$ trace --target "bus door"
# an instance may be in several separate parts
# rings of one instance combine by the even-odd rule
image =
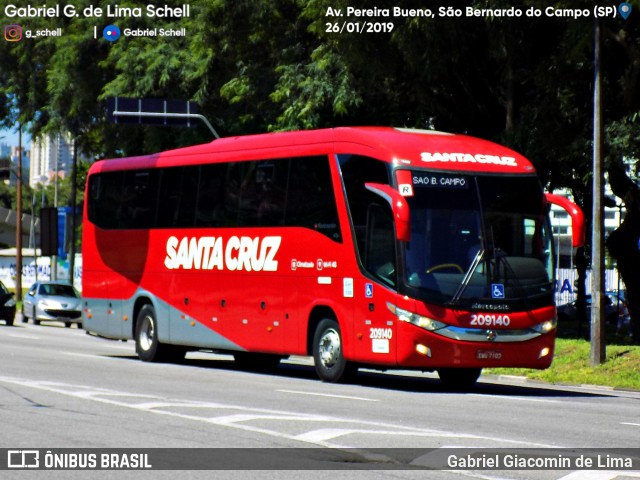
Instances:
[[[368,208],[365,242],[361,249],[361,260],[368,276],[355,281],[353,294],[356,307],[355,317],[356,337],[360,339],[358,356],[365,362],[395,364],[396,336],[396,326],[392,315],[386,305],[389,298],[394,298],[397,281],[394,222],[390,206],[373,202]]]

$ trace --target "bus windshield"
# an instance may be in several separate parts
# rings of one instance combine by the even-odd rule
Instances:
[[[411,214],[411,240],[402,247],[405,262],[404,285],[418,298],[435,303],[468,307],[477,302],[507,305],[514,301],[550,297],[554,281],[552,241],[541,188],[536,177],[480,176],[418,172],[412,172],[414,195],[407,198]]]

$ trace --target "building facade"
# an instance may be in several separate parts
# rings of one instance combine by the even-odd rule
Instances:
[[[34,188],[39,184],[46,185],[53,183],[55,177],[64,178],[70,173],[73,160],[73,142],[70,134],[58,134],[52,135],[46,134],[32,140],[30,155],[30,162],[29,185]]]

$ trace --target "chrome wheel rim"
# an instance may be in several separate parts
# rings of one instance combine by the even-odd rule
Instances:
[[[149,351],[153,344],[155,333],[154,323],[153,319],[149,316],[145,316],[142,320],[141,328],[140,329],[139,342],[141,349],[145,351]]]
[[[322,336],[319,343],[319,354],[320,360],[323,366],[328,369],[333,368],[339,360],[341,356],[341,345],[339,333],[334,329],[327,329]]]

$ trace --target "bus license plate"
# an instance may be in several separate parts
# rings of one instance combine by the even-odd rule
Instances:
[[[499,350],[477,350],[477,354],[476,358],[479,360],[495,360],[497,361],[502,359],[502,352]]]

